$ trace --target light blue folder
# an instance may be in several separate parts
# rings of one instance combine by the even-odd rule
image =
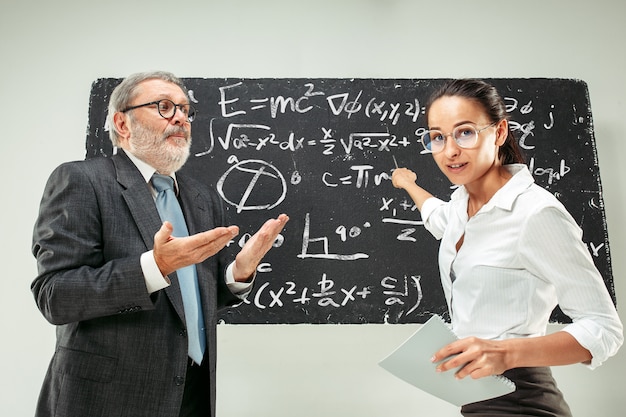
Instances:
[[[430,359],[434,353],[442,347],[458,339],[440,316],[434,315],[409,338],[388,356],[379,362],[380,366],[399,378],[426,392],[457,406],[501,396],[513,392],[516,384],[504,376],[492,376],[476,379],[469,377],[458,380],[454,376],[456,369],[440,373],[435,370],[437,363],[433,363]]]

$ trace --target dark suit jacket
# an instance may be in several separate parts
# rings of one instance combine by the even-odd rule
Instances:
[[[117,155],[63,164],[53,172],[45,188],[33,237],[33,252],[38,262],[38,274],[31,287],[38,307],[47,320],[57,326],[56,348],[43,384],[36,416],[75,417],[137,417],[178,416],[182,398],[187,364],[187,343],[182,300],[176,275],[171,275],[171,287],[148,295],[140,263],[140,254],[153,248],[153,238],[161,223],[149,186],[124,152]],[[216,309],[240,301],[229,292],[224,282],[225,260],[221,253],[197,265],[207,336],[206,367],[211,383],[205,390],[211,400],[212,416],[215,411]],[[219,197],[205,185],[182,174],[177,174],[181,202],[190,234],[225,225],[224,212]]]

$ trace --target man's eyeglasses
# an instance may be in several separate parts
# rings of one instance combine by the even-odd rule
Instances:
[[[148,106],[155,105],[161,117],[167,119],[171,119],[175,114],[178,108],[187,118],[190,123],[195,119],[197,113],[194,107],[189,104],[176,104],[172,101],[168,99],[162,99],[155,101],[130,107],[120,111],[123,113],[139,108]]]
[[[421,141],[424,148],[433,153],[439,153],[444,149],[447,137],[452,136],[458,146],[462,148],[471,148],[475,146],[478,139],[479,133],[488,128],[498,123],[494,122],[480,129],[470,124],[466,124],[458,126],[450,133],[446,134],[438,130],[429,130],[422,134]]]

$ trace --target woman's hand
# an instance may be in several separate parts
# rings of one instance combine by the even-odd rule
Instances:
[[[458,340],[445,346],[434,354],[431,360],[439,363],[436,371],[443,372],[460,367],[455,376],[460,379],[469,376],[475,379],[492,375],[499,375],[509,369],[523,367],[557,366],[578,363],[589,363],[592,358],[590,351],[585,348],[569,333],[565,331],[559,331],[543,336],[497,340],[488,340],[471,337]]]
[[[432,362],[436,362],[443,361],[436,366],[437,372],[443,372],[460,367],[463,367],[456,372],[455,376],[460,379],[470,376],[474,379],[480,378],[492,375],[499,375],[510,368],[508,361],[509,352],[504,341],[489,340],[481,339],[474,337],[469,337],[454,342],[445,346],[434,354],[435,355],[431,358]]]
[[[394,187],[405,190],[413,201],[418,209],[421,211],[423,203],[432,196],[431,194],[416,184],[417,176],[414,172],[407,168],[395,168],[392,173],[392,183]]]
[[[410,185],[415,185],[416,179],[417,181],[417,176],[414,172],[407,168],[398,168],[392,171],[392,183],[394,187],[406,190]]]

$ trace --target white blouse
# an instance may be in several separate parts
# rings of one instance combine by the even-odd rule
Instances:
[[[623,342],[623,327],[602,278],[582,240],[582,231],[562,204],[550,193],[536,184],[527,167],[522,164],[505,166],[514,176],[470,219],[467,214],[468,194],[463,186],[454,191],[448,203],[433,197],[424,202],[421,213],[426,227],[436,239],[441,239],[439,254],[440,275],[451,318],[453,331],[461,338],[471,336],[488,339],[502,339],[545,335],[550,315],[557,304],[574,321],[563,328],[590,352],[593,358],[589,368],[594,368],[616,353]],[[457,253],[456,244],[464,234],[464,242]]]

